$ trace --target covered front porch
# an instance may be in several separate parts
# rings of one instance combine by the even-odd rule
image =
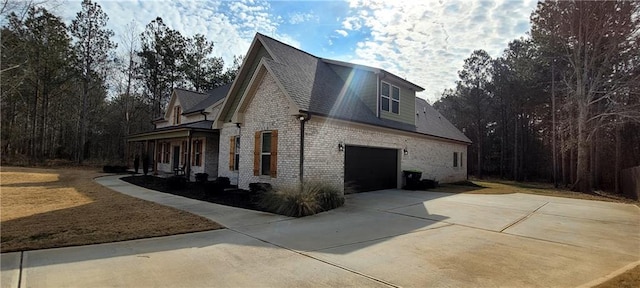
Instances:
[[[196,173],[207,173],[209,178],[214,180],[217,176],[219,143],[219,130],[188,127],[173,127],[162,129],[158,129],[148,132],[128,136],[128,164],[132,167],[136,156],[140,158],[139,162],[142,172],[143,158],[147,157],[149,165],[149,170],[152,175],[163,176],[178,174],[183,174],[189,180],[194,179]]]

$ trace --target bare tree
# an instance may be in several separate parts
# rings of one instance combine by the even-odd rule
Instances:
[[[108,61],[108,54],[116,45],[109,39],[114,35],[113,31],[106,29],[108,17],[97,3],[93,3],[89,0],[82,1],[82,10],[78,12],[70,27],[70,30],[75,39],[76,63],[81,74],[82,82],[82,108],[80,118],[80,132],[79,142],[76,149],[77,154],[76,159],[79,164],[83,163],[87,130],[87,118],[89,98],[89,93],[95,86],[101,84],[101,79],[95,79],[96,77],[104,79],[104,71],[99,71],[105,68]]]
[[[598,131],[604,127],[615,125],[628,121],[640,122],[640,107],[628,100],[638,96],[636,87],[640,81],[640,75],[637,68],[640,63],[638,57],[638,38],[640,34],[640,5],[637,1],[554,1],[541,2],[532,16],[532,35],[537,42],[555,52],[567,66],[563,69],[564,85],[568,90],[567,94],[576,109],[577,143],[576,179],[572,186],[575,191],[591,192],[589,151],[590,143]]]

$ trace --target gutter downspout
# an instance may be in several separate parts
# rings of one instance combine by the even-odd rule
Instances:
[[[304,154],[305,124],[311,117],[310,113],[306,111],[306,115],[302,113],[299,117],[300,123],[300,145],[299,166],[299,173],[300,187],[301,189],[303,184],[304,178]]]
[[[379,110],[380,104],[380,81],[381,81],[380,77],[380,73],[376,73],[376,97],[376,117],[379,118],[380,118],[380,108]]]
[[[204,120],[207,121],[207,116],[205,112],[204,111],[203,109],[201,112],[200,110],[200,114],[204,116]]]
[[[188,136],[187,155],[186,170],[185,172],[187,180],[188,181],[190,181],[191,163],[191,153],[192,139],[191,130],[188,130]]]
[[[241,125],[240,123],[236,123],[236,126],[238,130],[238,141],[242,141],[241,131],[242,131]],[[236,186],[240,187],[239,186],[239,168],[237,171],[233,171],[236,173]],[[240,152],[241,151],[237,151],[238,154],[241,155]],[[235,160],[235,154],[234,156],[234,162]],[[242,146],[240,146],[241,149]],[[241,143],[243,142],[239,142]],[[239,144],[241,145],[243,144]],[[235,150],[235,147],[234,148]]]

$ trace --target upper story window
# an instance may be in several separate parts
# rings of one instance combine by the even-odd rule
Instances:
[[[174,108],[173,123],[174,125],[178,125],[181,124],[181,107],[179,106],[175,106]]]
[[[382,82],[381,86],[380,95],[380,110],[390,112],[392,113],[399,114],[400,94],[400,88],[385,82]]]

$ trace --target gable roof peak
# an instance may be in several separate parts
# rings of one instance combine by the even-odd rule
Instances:
[[[265,38],[269,40],[274,41],[282,45],[284,45],[291,49],[297,50],[299,52],[303,53],[316,59],[321,59],[321,58],[314,55],[301,49],[295,47],[289,44],[282,41],[276,39],[272,37],[257,32],[256,35],[256,37],[262,37],[263,39]],[[262,41],[263,46],[267,46],[266,49],[268,46],[268,44],[264,45],[266,44]],[[272,57],[274,56],[273,54]]]

